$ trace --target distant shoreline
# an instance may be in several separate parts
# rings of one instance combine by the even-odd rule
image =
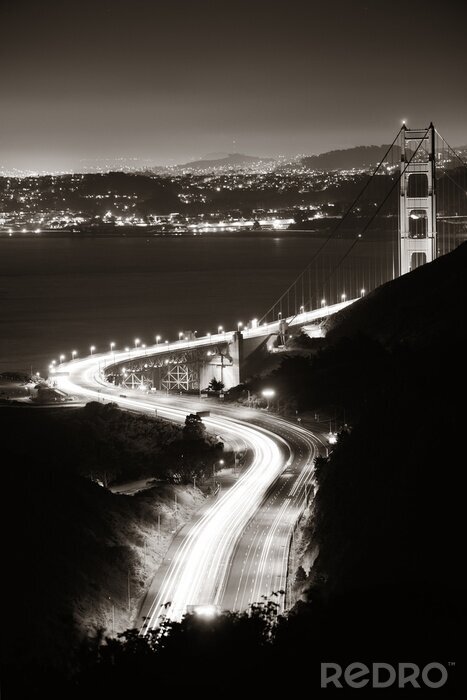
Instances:
[[[236,231],[204,231],[200,232],[186,231],[181,232],[171,231],[161,232],[149,227],[134,227],[130,228],[116,228],[109,230],[104,229],[79,231],[72,231],[65,229],[44,229],[37,233],[33,231],[16,231],[0,230],[0,238],[22,238],[27,239],[68,237],[73,238],[124,238],[149,237],[164,238],[187,237],[191,238],[198,237],[213,237],[220,238],[243,237],[259,238],[298,237],[312,237],[319,238],[327,235],[328,229],[322,230],[267,229],[257,230],[244,229]]]

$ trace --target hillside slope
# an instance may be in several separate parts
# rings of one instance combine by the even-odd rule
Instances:
[[[465,449],[463,437],[467,420],[467,408],[464,399],[465,376],[467,263],[467,244],[456,251],[382,287],[331,320],[324,351],[310,362],[307,378],[310,394],[320,382],[321,396],[326,396],[326,387],[340,397],[338,407],[346,409],[351,422],[328,457],[318,460],[316,467],[316,496],[303,533],[307,542],[301,562],[303,570],[295,588],[304,601],[312,601],[318,594],[339,607],[338,600],[354,601],[357,608],[340,611],[359,626],[360,634],[373,634],[375,643],[400,644],[399,631],[412,635],[417,644],[435,644],[448,651],[454,638],[451,633],[464,611],[463,540],[465,500],[464,481]],[[339,394],[332,383],[338,376]],[[367,353],[363,361],[359,361],[360,352]],[[441,635],[448,635],[443,647]]]
[[[451,342],[465,334],[467,321],[467,241],[452,252],[397,279],[384,285],[335,316],[331,317],[327,323],[327,339],[331,343],[345,337],[350,337],[362,332],[387,345],[392,346],[403,340],[418,347],[439,341],[443,335],[448,334]]]

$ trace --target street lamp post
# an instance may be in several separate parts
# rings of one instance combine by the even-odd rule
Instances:
[[[73,361],[77,355],[77,351],[76,350],[72,350],[71,354],[72,358]]]
[[[140,339],[138,338],[137,337],[134,341],[135,348],[137,348],[138,347],[140,343]]]
[[[366,291],[365,289],[361,289],[360,294],[361,292],[361,297],[363,297],[365,295]]]
[[[90,351],[92,357],[94,350],[95,352],[96,347],[93,345],[90,346]]]
[[[161,340],[161,336],[160,335],[156,335],[155,337],[156,343],[156,345],[158,345],[160,340]]]
[[[215,462],[213,465],[213,490],[214,492],[215,482]],[[224,460],[222,459],[221,458],[218,462],[221,468],[224,464]]]
[[[267,410],[269,410],[270,406],[270,399],[275,396],[275,391],[272,389],[264,389],[262,392],[263,398],[264,396],[267,400]]]
[[[342,292],[341,297],[342,302],[345,302],[346,298],[346,294],[344,292],[343,294]]]

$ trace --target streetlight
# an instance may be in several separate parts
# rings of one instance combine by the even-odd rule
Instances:
[[[156,340],[156,344],[159,344],[160,339],[161,341],[161,337],[160,335],[156,335],[155,340]]]
[[[364,296],[366,292],[365,289],[361,289],[361,297],[362,297]]]
[[[300,311],[303,315],[304,311],[304,305],[301,305],[300,307]]]
[[[240,331],[240,330],[243,326],[243,322],[238,322],[237,325],[237,330]]]
[[[342,302],[345,302],[346,298],[346,294],[344,292],[343,294],[342,292],[341,297]]]
[[[60,363],[64,361],[65,360],[65,356],[66,355],[62,354],[60,356]]]
[[[214,489],[215,481],[215,462],[213,465],[213,487]],[[222,459],[221,458],[218,462],[221,468],[224,464],[224,460]]]
[[[91,357],[96,348],[94,345],[92,345],[91,344],[90,349]]]
[[[321,301],[321,305],[322,307],[326,306],[326,300],[323,298]]]
[[[219,325],[218,328],[218,333],[221,334],[219,333],[223,332],[223,326]]]
[[[262,392],[263,398],[264,396],[267,400],[267,410],[269,410],[270,404],[270,399],[275,396],[275,391],[272,389],[264,389]]]
[[[112,354],[113,352],[113,355],[115,355],[114,351],[115,343],[116,342],[110,342],[110,350]]]
[[[184,336],[183,332],[179,332],[179,340],[180,342],[183,338],[183,334]]]
[[[72,350],[71,354],[72,356],[72,360],[74,360],[75,356],[76,358],[77,352],[76,350]]]
[[[137,337],[134,341],[135,348],[137,348],[140,343],[140,339],[138,338]]]

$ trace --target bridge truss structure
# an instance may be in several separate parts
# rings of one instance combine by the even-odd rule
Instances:
[[[199,347],[172,349],[166,353],[149,354],[108,365],[105,369],[105,375],[107,380],[124,388],[145,390],[154,389],[170,392],[194,392],[205,388],[202,384],[204,378],[207,384],[209,380],[209,366],[214,374],[217,367],[222,381],[223,369],[232,366],[233,360],[230,353],[228,340],[222,343]]]

